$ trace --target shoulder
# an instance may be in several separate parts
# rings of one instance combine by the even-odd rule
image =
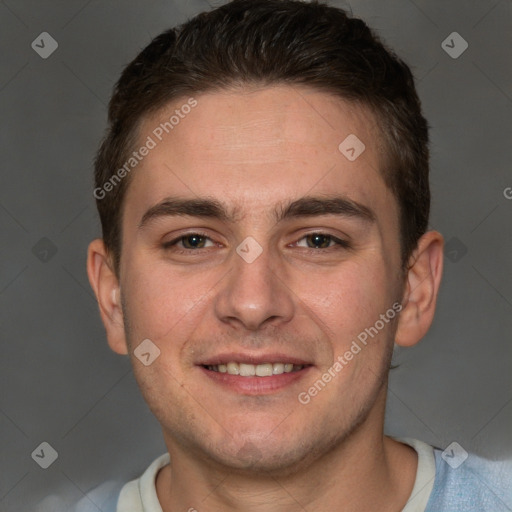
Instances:
[[[436,470],[434,483],[430,498],[425,512],[496,512],[512,510],[512,461],[491,461],[472,454],[467,454],[464,450],[457,451],[458,445],[454,445],[454,449],[446,450],[434,449]]]
[[[70,501],[69,497],[64,495],[54,494],[48,495],[32,509],[32,512],[97,512],[100,510],[103,512],[116,512],[116,505],[120,491],[123,486],[123,482],[110,480],[105,482],[89,491],[78,501],[74,500]]]

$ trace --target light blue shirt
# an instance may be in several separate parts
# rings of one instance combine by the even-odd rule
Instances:
[[[499,512],[512,511],[512,461],[508,460],[502,461],[490,461],[472,454],[457,468],[452,467],[441,457],[442,451],[434,448],[436,471],[434,485],[425,512]]]

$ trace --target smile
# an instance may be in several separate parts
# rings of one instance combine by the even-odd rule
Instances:
[[[279,375],[285,373],[292,373],[303,369],[305,365],[298,365],[291,363],[265,363],[256,365],[252,364],[234,362],[230,362],[226,364],[210,365],[203,366],[207,369],[211,371],[244,377],[270,377],[274,375]]]

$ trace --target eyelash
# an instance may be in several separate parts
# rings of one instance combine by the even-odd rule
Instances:
[[[310,236],[317,235],[323,236],[329,238],[332,243],[333,241],[336,245],[325,248],[307,248],[302,248],[315,253],[322,251],[327,251],[345,249],[351,249],[351,244],[347,241],[336,237],[328,233],[320,232],[311,232],[300,238],[296,243]],[[183,254],[190,253],[199,251],[205,248],[186,249],[188,248],[176,249],[178,243],[189,237],[195,236],[207,239],[213,242],[207,234],[200,232],[191,232],[180,236],[168,242],[165,242],[162,246],[166,251],[173,248],[174,253]]]

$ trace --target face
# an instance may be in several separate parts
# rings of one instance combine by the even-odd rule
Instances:
[[[381,429],[386,376],[396,327],[395,313],[403,292],[397,202],[380,177],[384,151],[372,113],[363,108],[318,91],[283,86],[197,95],[195,108],[179,110],[188,100],[173,103],[142,123],[140,144],[151,138],[156,144],[133,171],[125,200],[120,278],[125,334],[137,379],[145,399],[161,423],[169,451],[183,449],[206,460],[234,468],[280,470],[327,453],[359,425]],[[132,355],[134,349],[148,338],[161,353],[148,367]],[[183,115],[168,133],[157,128],[178,109]],[[351,140],[338,148],[351,133],[365,145]]]

